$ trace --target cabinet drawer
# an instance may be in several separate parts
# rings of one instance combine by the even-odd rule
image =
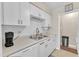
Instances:
[[[28,48],[27,48],[19,52],[14,53],[16,54],[11,55],[11,57],[27,57],[31,56],[31,54],[32,50],[31,52],[32,48],[30,47]]]

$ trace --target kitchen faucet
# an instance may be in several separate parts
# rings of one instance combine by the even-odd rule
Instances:
[[[39,33],[39,28],[36,28],[36,37],[38,37]]]

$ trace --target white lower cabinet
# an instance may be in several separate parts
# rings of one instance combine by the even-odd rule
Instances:
[[[52,38],[50,38],[46,41],[48,41],[46,47],[47,48],[46,51],[47,56],[48,56],[53,52],[56,47],[56,40]]]
[[[21,51],[16,53],[12,55],[9,56],[14,57],[48,57],[53,51],[56,47],[56,40],[52,38],[45,38],[44,40],[38,43],[27,48],[23,50],[21,50]]]
[[[56,47],[56,46],[55,42],[56,44],[56,40],[52,38],[45,38],[47,39],[39,43],[39,57],[47,57],[53,52]]]
[[[43,41],[39,43],[39,57],[47,57],[45,53],[46,51],[46,46],[45,48],[46,44],[46,41]]]
[[[52,39],[48,39],[47,41],[46,50],[46,54],[45,52],[46,56],[49,56],[54,49],[53,48],[54,44],[53,46],[53,40]]]
[[[13,57],[37,57],[38,55],[37,51],[38,53],[38,44],[36,44],[23,50],[12,55],[9,56]]]

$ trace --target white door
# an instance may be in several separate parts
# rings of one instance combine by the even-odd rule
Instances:
[[[4,19],[3,17],[4,21],[3,23],[6,25],[15,25],[19,24],[19,14],[20,16],[19,11],[19,3],[17,2],[4,2],[3,5],[3,15]]]
[[[21,15],[20,13],[21,20],[20,18],[21,23],[19,24],[24,25],[30,25],[30,11],[29,7],[30,7],[29,3],[25,2],[22,2],[21,5],[21,10],[20,8],[21,12]]]

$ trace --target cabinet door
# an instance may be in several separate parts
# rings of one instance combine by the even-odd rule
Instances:
[[[32,16],[34,16],[38,17],[39,13],[37,12],[39,12],[37,7],[31,4],[30,5],[30,12]]]
[[[57,37],[54,37],[50,39],[53,39],[53,47],[54,45],[53,49],[55,49],[57,46]]]
[[[45,13],[45,26],[50,26],[51,24],[51,18],[49,14]]]
[[[53,43],[51,39],[48,39],[47,42],[46,46],[45,44],[46,51],[45,53],[47,57],[48,56],[49,56],[53,50],[52,47],[53,47],[52,44]]]
[[[38,44],[36,44],[28,48],[22,52],[23,54],[23,56],[28,57],[37,57],[38,55]]]
[[[46,57],[45,51],[46,53],[46,48],[45,47],[46,43],[47,42],[43,41],[39,43],[39,57]]]
[[[22,51],[22,57],[33,57],[32,48],[30,47],[28,48],[26,48],[26,49]]]
[[[43,19],[44,21],[45,19],[45,12],[43,10],[39,9],[38,12],[39,10],[39,17]]]
[[[27,48],[23,50],[12,55],[9,56],[11,57],[31,57],[32,55],[32,48]]]
[[[21,20],[21,25],[30,25],[30,13],[29,6],[30,8],[29,3],[25,2],[22,2],[21,5],[21,10],[20,8],[21,12],[20,17],[21,17],[20,22]]]
[[[56,47],[56,43],[55,39],[49,38],[48,37],[47,44],[45,47],[46,47],[46,53],[45,51],[46,56],[48,56],[53,52]]]
[[[19,20],[19,3],[15,2],[4,2],[3,5],[3,12],[4,22],[2,22],[6,25],[17,25]]]
[[[37,57],[38,56],[37,52],[38,54],[38,44],[36,44],[34,45],[29,47],[23,50],[12,55],[10,56],[13,57]]]
[[[39,44],[36,44],[32,46],[32,57],[38,57],[38,54]]]

